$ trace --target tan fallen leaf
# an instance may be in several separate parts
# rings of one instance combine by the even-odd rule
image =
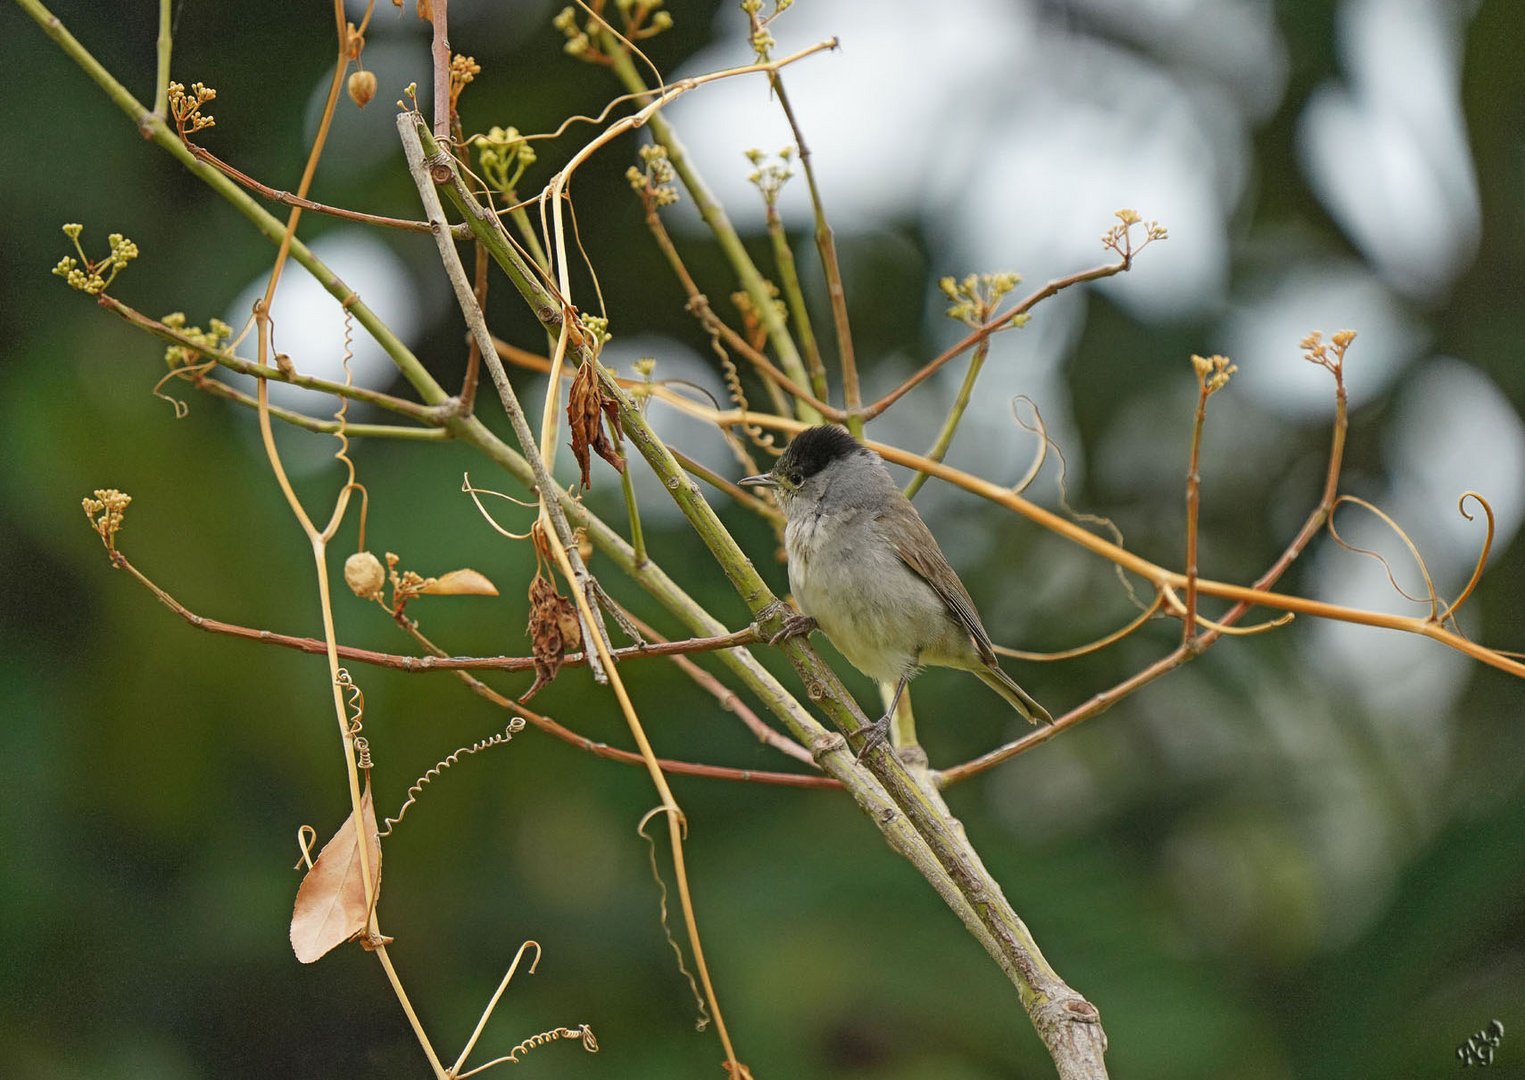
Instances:
[[[362,877],[356,831],[352,813],[322,849],[312,867],[304,877],[297,892],[290,932],[290,940],[297,959],[304,964],[316,961],[336,947],[365,934],[379,885],[381,862],[380,842],[370,788],[368,780],[360,802],[368,843],[369,866],[375,882],[373,895],[367,896]]]
[[[469,568],[465,568],[445,573],[422,588],[419,592],[432,595],[478,595],[495,596],[500,595],[494,584],[481,573]]]

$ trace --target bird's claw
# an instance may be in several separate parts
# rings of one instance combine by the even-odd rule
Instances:
[[[780,629],[765,638],[768,645],[775,645],[792,637],[808,635],[816,629],[817,623],[815,618],[798,612],[791,612],[783,617]]]
[[[887,713],[877,720],[856,729],[849,734],[853,737],[863,736],[864,740],[854,758],[860,762],[866,755],[886,742],[889,736],[891,713]]]

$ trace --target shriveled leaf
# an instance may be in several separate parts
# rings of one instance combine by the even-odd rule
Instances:
[[[324,847],[298,888],[290,931],[290,940],[297,959],[304,964],[314,962],[336,947],[365,934],[375,896],[367,896],[361,870],[357,837],[352,813]],[[381,867],[380,842],[370,788],[367,781],[361,805],[371,870],[378,893]]]
[[[626,466],[623,454],[610,438],[604,424],[605,417],[612,427],[618,424],[618,403],[605,397],[599,384],[594,361],[586,361],[579,367],[569,392],[567,411],[572,450],[580,468],[582,487],[591,488],[591,452],[596,453],[622,473]]]
[[[572,450],[580,468],[582,488],[591,488],[591,447],[597,436],[600,422],[599,389],[591,364],[583,363],[576,373],[569,391],[567,413]]]
[[[500,594],[492,582],[479,572],[468,568],[446,572],[421,589],[421,593],[433,595],[475,595],[496,596]]]
[[[562,637],[563,652],[577,651],[582,648],[582,628],[574,603],[568,598],[557,596],[558,606],[556,613],[557,625]]]
[[[519,700],[527,702],[556,676],[563,662],[565,651],[580,647],[581,630],[572,602],[559,594],[554,582],[537,572],[529,588],[530,616],[527,629],[530,636],[536,675],[534,683]]]
[[[620,473],[624,473],[626,466],[625,458],[619,447],[611,440],[605,427],[600,425],[593,447],[596,452]],[[618,431],[619,418],[618,402],[603,396],[600,406],[608,422],[608,427]]]

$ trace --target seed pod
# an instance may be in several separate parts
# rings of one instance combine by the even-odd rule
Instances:
[[[368,551],[360,551],[349,556],[344,565],[344,579],[355,595],[364,599],[372,599],[379,596],[386,579],[386,574],[379,560]]]
[[[359,70],[350,74],[347,83],[347,93],[358,107],[364,108],[375,95],[377,88],[377,78],[371,71]]]

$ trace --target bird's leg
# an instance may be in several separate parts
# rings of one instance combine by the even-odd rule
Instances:
[[[897,685],[886,712],[877,720],[855,730],[852,736],[863,735],[865,740],[857,753],[856,757],[860,762],[865,755],[885,742],[889,734],[891,721],[896,712],[898,704],[909,682],[909,675],[902,675]]]

